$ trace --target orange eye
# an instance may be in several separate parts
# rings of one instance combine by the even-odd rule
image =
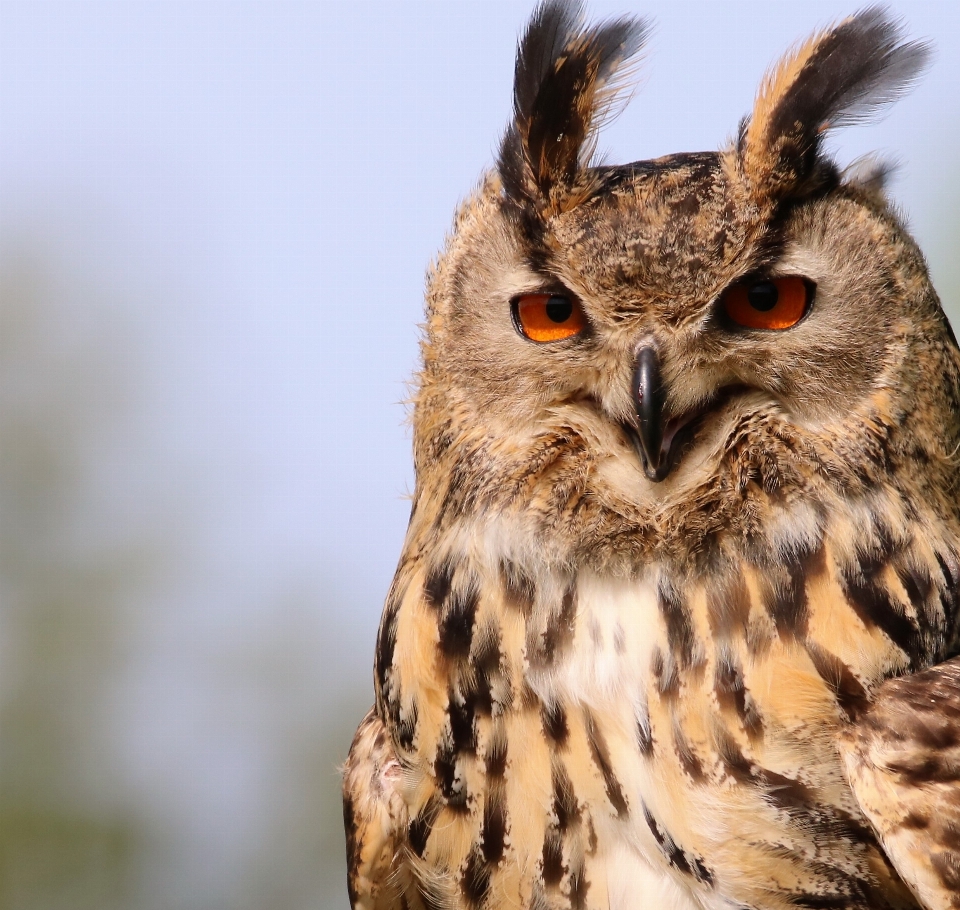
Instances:
[[[546,342],[560,340],[575,336],[585,329],[586,321],[580,305],[574,300],[566,296],[538,293],[521,295],[513,304],[514,319],[518,329],[525,337],[537,342]]]
[[[808,310],[812,294],[812,285],[800,277],[790,276],[778,278],[749,281],[729,288],[724,294],[722,300],[726,316],[738,325],[749,328],[778,330],[790,328],[798,323]]]

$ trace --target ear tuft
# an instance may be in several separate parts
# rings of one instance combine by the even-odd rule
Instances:
[[[808,39],[773,68],[761,85],[751,118],[741,130],[737,151],[740,169],[753,193],[769,197],[774,204],[786,197],[802,194],[817,174],[823,136],[830,129],[865,120],[908,90],[929,58],[928,46],[918,42],[903,42],[902,26],[881,8],[871,7]]]
[[[610,116],[623,89],[629,85],[632,67],[626,66],[639,50],[649,30],[642,20],[623,18],[585,29],[580,3],[570,0],[545,0],[536,9],[518,47],[514,83],[514,118],[502,141],[497,164],[507,197],[538,206],[554,204],[573,186],[580,171],[587,166],[595,148],[596,133],[603,121]]]
[[[843,170],[841,177],[844,184],[853,186],[868,194],[884,197],[888,183],[899,167],[898,162],[879,158],[875,155],[867,155],[854,161]]]

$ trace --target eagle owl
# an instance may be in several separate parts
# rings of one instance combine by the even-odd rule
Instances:
[[[907,87],[926,57],[881,10],[872,8],[810,37],[771,70],[733,141],[719,152],[681,154],[616,166],[592,160],[596,129],[616,103],[646,32],[637,19],[588,26],[574,2],[550,0],[538,6],[517,50],[513,113],[494,167],[456,216],[453,233],[430,278],[413,418],[416,482],[409,528],[376,643],[375,703],[356,734],[343,775],[349,885],[352,906],[369,910],[783,910],[791,908],[960,908],[960,667],[958,639],[960,564],[960,353],[915,244],[885,199],[880,170],[841,171],[821,148],[826,131],[869,114]]]

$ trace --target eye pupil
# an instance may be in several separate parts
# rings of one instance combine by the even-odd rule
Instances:
[[[751,307],[761,312],[767,312],[773,309],[776,305],[778,301],[779,295],[778,289],[774,283],[769,281],[764,281],[753,284],[747,292],[747,298]]]
[[[558,324],[565,322],[571,317],[573,310],[572,302],[567,298],[559,296],[551,296],[545,306],[545,311],[548,318],[553,322]]]

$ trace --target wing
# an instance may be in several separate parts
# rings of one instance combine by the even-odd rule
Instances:
[[[960,657],[913,675],[889,680],[881,686],[872,707],[841,737],[840,746],[851,786],[862,808],[879,835],[884,848],[898,872],[928,910],[960,910]]]
[[[398,871],[403,833],[407,830],[408,811],[398,789],[402,772],[389,737],[374,709],[370,709],[356,732],[344,769],[343,778],[343,800],[347,847],[348,887],[351,905],[356,910],[399,910],[403,906]]]

